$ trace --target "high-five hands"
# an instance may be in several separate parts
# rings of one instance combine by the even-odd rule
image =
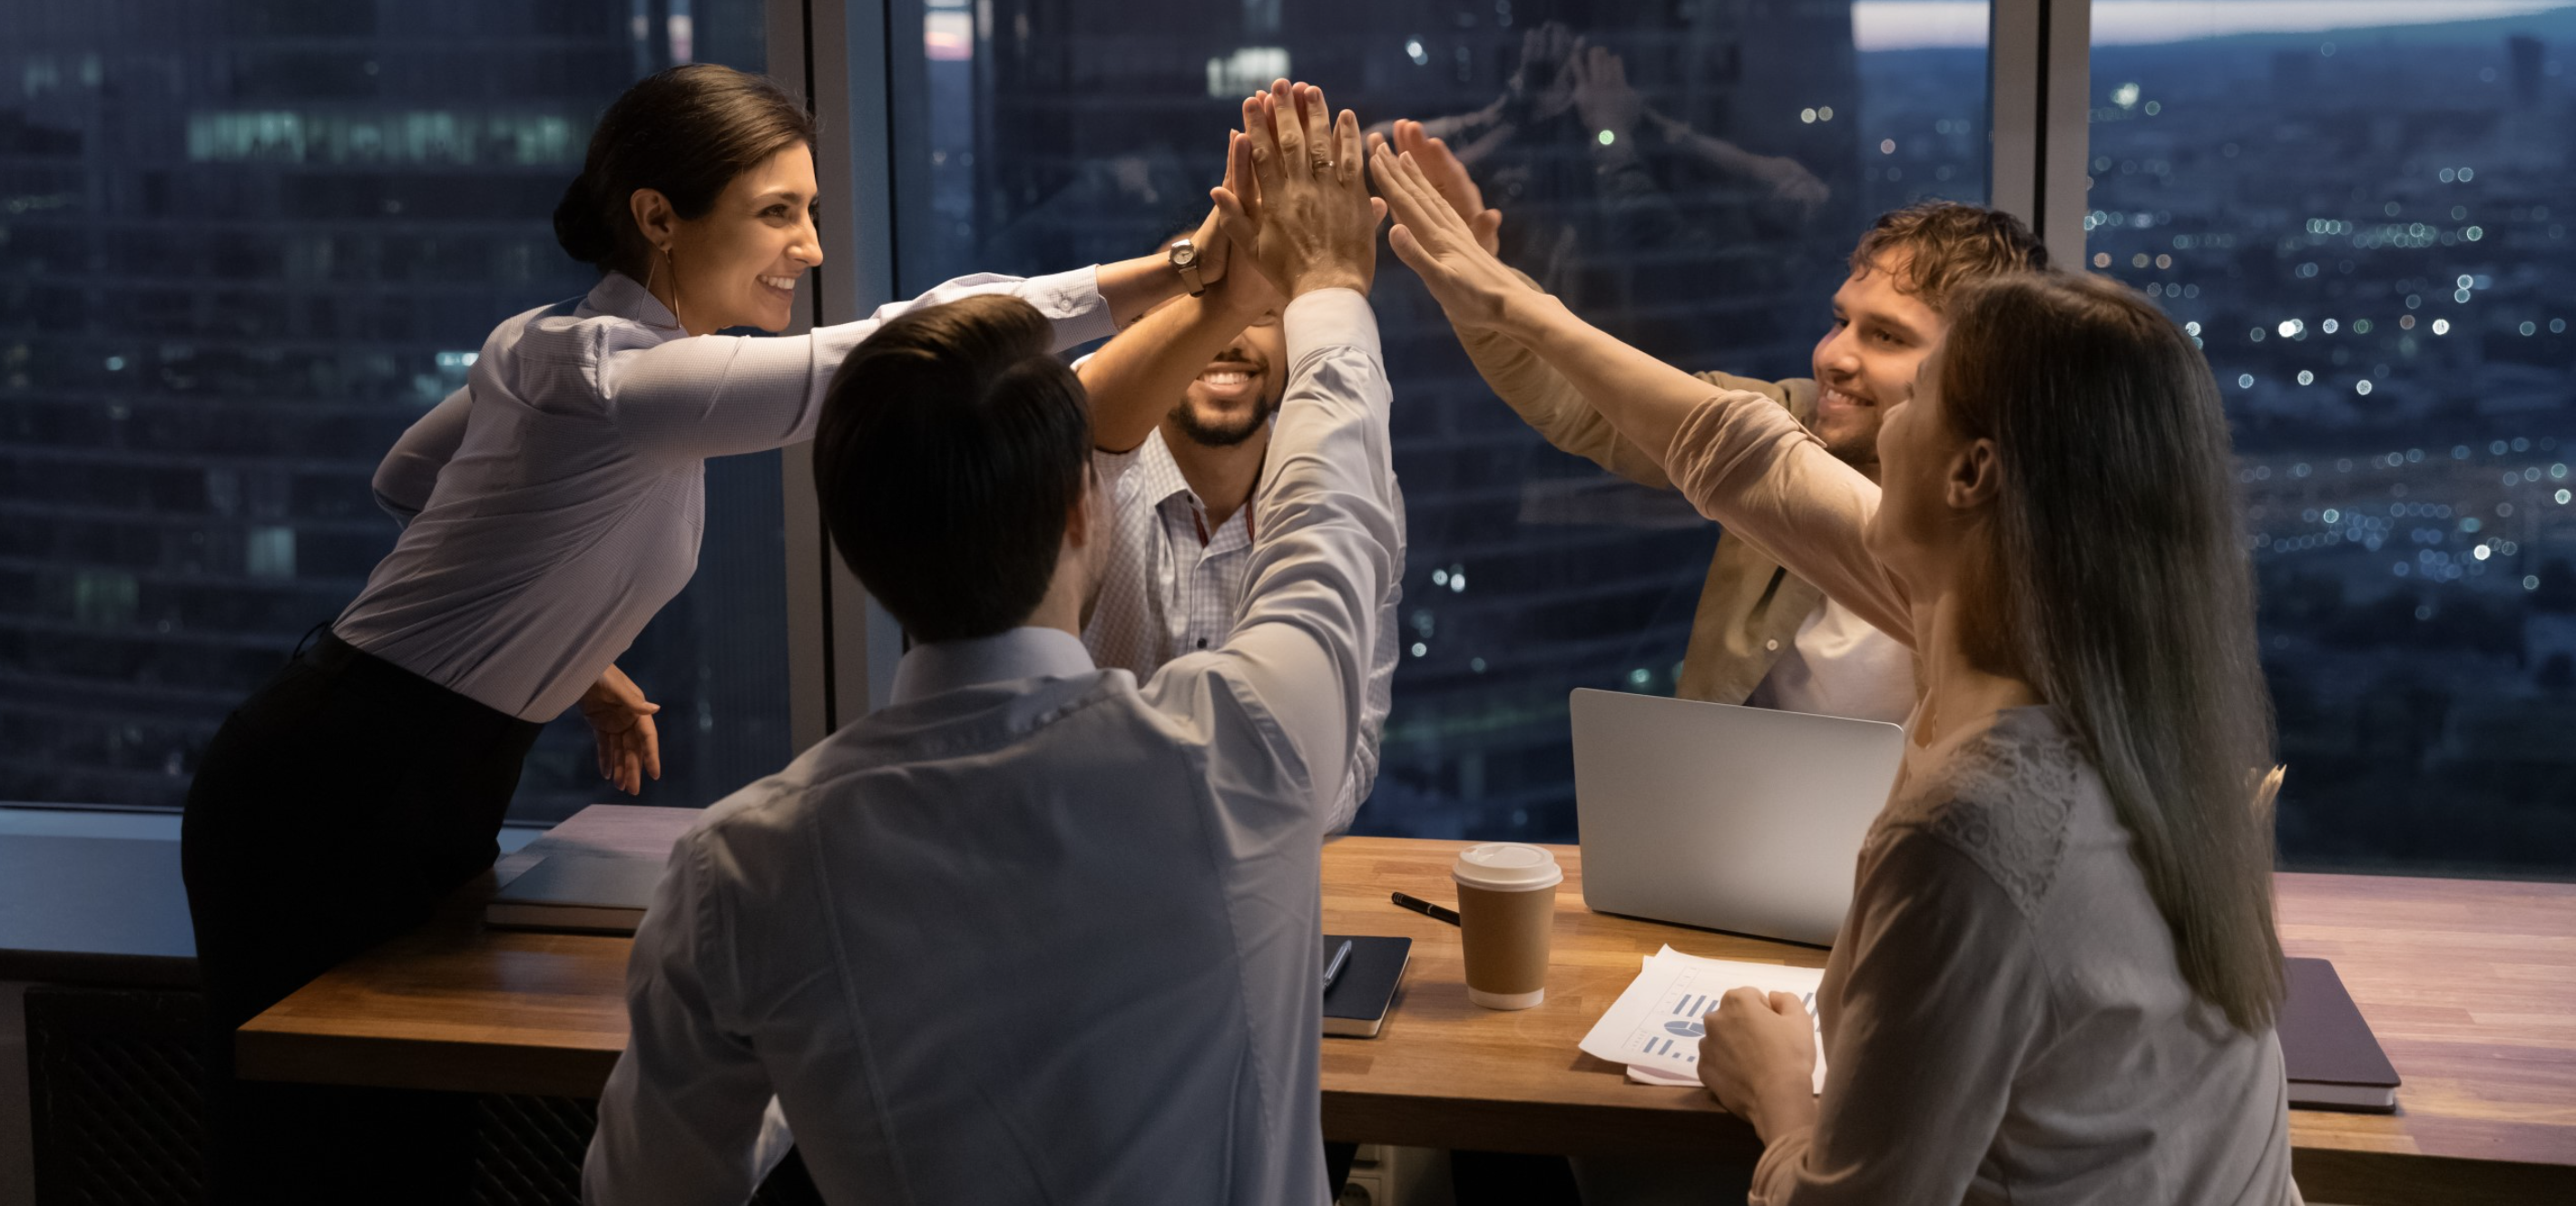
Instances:
[[[1418,156],[1380,140],[1373,148],[1370,169],[1397,225],[1390,231],[1390,243],[1401,259],[1419,275],[1454,326],[1463,329],[1504,329],[1513,303],[1546,298],[1503,265],[1484,244],[1477,231],[1432,181]]]
[[[1245,133],[1236,135],[1230,150],[1229,178],[1239,185],[1248,175],[1253,188],[1221,187],[1210,193],[1230,237],[1290,299],[1317,289],[1343,287],[1366,293],[1373,280],[1376,229],[1385,207],[1368,196],[1362,164],[1363,148],[1358,121],[1348,109],[1333,117],[1320,88],[1282,80],[1243,103]]]
[[[1411,156],[1422,169],[1429,183],[1460,217],[1468,222],[1478,245],[1490,254],[1499,254],[1499,228],[1502,218],[1501,211],[1484,207],[1481,191],[1461,158],[1440,138],[1429,136],[1422,122],[1406,119],[1392,123],[1392,144],[1398,153]],[[1372,148],[1386,139],[1372,139]]]

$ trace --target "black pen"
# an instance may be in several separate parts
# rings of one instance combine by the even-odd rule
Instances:
[[[1352,940],[1344,939],[1337,947],[1323,971],[1322,982],[1323,988],[1328,991],[1340,971],[1346,963],[1353,946]]]
[[[1392,892],[1391,897],[1394,904],[1423,914],[1434,919],[1453,925],[1460,925],[1460,915],[1453,910],[1439,906],[1401,892]]]

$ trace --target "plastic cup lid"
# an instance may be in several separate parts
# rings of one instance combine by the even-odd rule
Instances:
[[[1482,888],[1504,890],[1546,887],[1562,882],[1563,873],[1551,852],[1539,846],[1520,843],[1485,843],[1461,851],[1453,866],[1453,876],[1459,882]]]

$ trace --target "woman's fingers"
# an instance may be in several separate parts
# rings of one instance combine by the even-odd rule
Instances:
[[[1418,245],[1431,249],[1422,237],[1429,229],[1430,216],[1420,198],[1400,171],[1401,159],[1389,150],[1382,149],[1371,165],[1380,195],[1386,202],[1394,221],[1402,228],[1408,229],[1410,238]]]
[[[1437,261],[1414,237],[1409,227],[1400,223],[1389,229],[1389,242],[1399,259],[1428,281],[1443,271]]]
[[[1257,221],[1260,206],[1257,179],[1254,173],[1251,135],[1243,132],[1232,132],[1229,138],[1227,177],[1223,186],[1237,199],[1239,212]]]
[[[1220,225],[1231,243],[1250,249],[1258,238],[1258,228],[1253,218],[1248,215],[1240,198],[1226,188],[1211,189],[1210,198],[1218,214]]]
[[[649,717],[639,720],[636,730],[640,738],[644,771],[653,779],[658,780],[661,776],[658,748],[658,730],[654,722]]]
[[[1429,190],[1418,168],[1405,157],[1382,148],[1372,165],[1381,195],[1386,198],[1397,222],[1411,229],[1416,239],[1436,251],[1440,241],[1439,212],[1448,208],[1434,196],[1426,197]]]
[[[1418,158],[1409,155],[1401,158],[1399,166],[1414,192],[1433,211],[1431,216],[1444,237],[1472,241],[1472,235],[1464,218],[1431,179]]]

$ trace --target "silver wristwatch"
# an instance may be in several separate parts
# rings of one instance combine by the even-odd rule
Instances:
[[[1168,248],[1168,258],[1171,265],[1188,287],[1190,296],[1201,296],[1206,289],[1199,267],[1199,253],[1192,241],[1185,238],[1174,241]]]

